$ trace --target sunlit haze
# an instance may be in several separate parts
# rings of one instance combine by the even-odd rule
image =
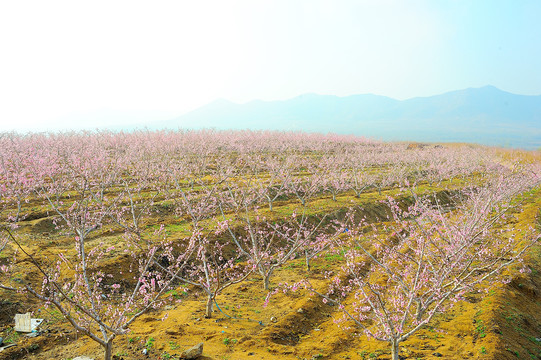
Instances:
[[[491,85],[512,93],[535,95],[541,94],[541,20],[541,1],[409,1],[397,0],[351,1],[131,1],[3,1],[0,5],[0,131],[10,130],[31,131],[70,129],[171,119],[220,98],[242,103],[255,99],[271,100],[286,99],[306,93],[345,95],[371,93],[399,99],[433,95],[453,90]]]

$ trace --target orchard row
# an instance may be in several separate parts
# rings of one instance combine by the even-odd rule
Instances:
[[[310,199],[326,194],[335,199],[338,194],[349,192],[359,196],[366,191],[425,182],[438,184],[445,180],[468,177],[473,174],[500,173],[508,170],[497,162],[493,150],[482,148],[430,146],[407,150],[405,144],[380,143],[347,136],[276,132],[233,132],[200,131],[196,132],[167,132],[105,133],[44,134],[21,136],[6,134],[0,137],[0,183],[2,214],[5,220],[16,222],[25,218],[24,203],[31,201],[55,202],[58,207],[62,200],[66,203],[85,192],[103,196],[106,202],[125,200],[127,191],[130,199],[145,194],[159,193],[156,199],[176,199],[182,195],[199,196],[211,189],[221,191],[242,189],[251,202],[268,205],[271,210],[276,200],[294,197],[304,206]]]

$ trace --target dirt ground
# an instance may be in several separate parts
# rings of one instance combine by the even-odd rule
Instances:
[[[192,288],[180,288],[170,294],[177,300],[162,311],[150,312],[142,316],[131,326],[131,333],[116,338],[113,351],[116,359],[177,359],[184,350],[199,343],[204,343],[203,359],[390,359],[390,350],[388,344],[368,339],[349,323],[340,321],[342,314],[338,308],[323,303],[320,297],[305,290],[273,294],[268,305],[263,306],[268,293],[263,288],[262,279],[252,275],[247,281],[229,288],[217,298],[220,309],[216,308],[211,319],[204,318],[204,296]],[[450,311],[437,316],[433,322],[401,345],[401,355],[406,359],[541,359],[541,249],[532,248],[526,261],[532,272],[524,275],[515,269],[509,269],[510,283],[496,285],[493,289],[469,294]],[[0,359],[71,359],[82,355],[97,359],[103,358],[103,349],[86,336],[79,336],[54,309],[41,307],[21,294],[0,292],[0,337],[16,345],[0,353]],[[46,217],[29,221],[21,233],[35,240],[29,250],[40,249],[43,257],[70,245],[54,235],[54,226]],[[32,310],[34,317],[41,317],[45,319],[39,336],[32,338],[13,332],[13,314]],[[303,278],[305,271],[302,259],[296,259],[277,271],[271,280],[272,287],[283,282],[292,283]],[[324,256],[314,261],[310,278],[314,287],[324,289],[326,282],[323,272],[338,266],[333,256]],[[524,204],[522,213],[516,215],[514,226],[518,228],[537,223],[541,200],[538,195]],[[121,255],[105,261],[102,266],[121,269],[124,263]],[[120,241],[118,236],[102,234],[101,239],[113,243]],[[27,277],[37,276],[28,265]]]

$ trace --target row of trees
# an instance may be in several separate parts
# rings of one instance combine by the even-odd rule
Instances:
[[[482,187],[466,189],[460,195],[467,198],[449,208],[449,204],[443,204],[434,197],[420,197],[414,194],[415,203],[408,207],[402,207],[393,199],[387,200],[393,221],[377,227],[362,220],[356,222],[351,215],[346,222],[351,230],[343,237],[335,238],[333,250],[344,254],[346,260],[338,274],[328,274],[330,285],[328,291],[320,294],[325,300],[337,305],[344,313],[344,320],[350,320],[368,336],[389,343],[393,360],[399,360],[399,344],[407,339],[432,320],[435,315],[448,310],[470,291],[487,291],[495,284],[503,281],[501,269],[521,261],[525,252],[540,240],[540,235],[532,227],[524,233],[510,229],[506,223],[511,210],[521,205],[512,199],[540,181],[520,173],[510,175],[495,177]],[[373,227],[372,232],[366,232],[366,227]],[[311,287],[309,282],[305,282],[305,286]]]
[[[292,258],[303,256],[307,263],[324,251],[341,251],[347,254],[343,271],[331,280],[335,287],[323,298],[337,304],[370,336],[389,342],[397,355],[398,344],[476,284],[493,277],[504,266],[517,260],[534,239],[519,247],[511,236],[498,242],[491,235],[497,219],[510,207],[508,200],[539,182],[538,173],[499,166],[491,150],[428,148],[404,152],[405,146],[370,142],[360,138],[289,133],[201,131],[120,134],[99,133],[17,136],[5,133],[1,138],[0,210],[4,226],[0,250],[9,255],[3,258],[0,286],[5,291],[24,291],[41,301],[56,307],[76,329],[104,346],[106,360],[111,358],[114,337],[126,333],[135,319],[150,308],[160,308],[167,300],[166,291],[187,283],[207,293],[206,314],[210,318],[215,297],[227,287],[245,280],[255,271],[262,276],[264,289],[269,289],[273,272]],[[415,201],[409,209],[389,200],[388,207],[395,233],[384,237],[376,226],[369,240],[362,231],[368,224],[358,220],[359,208],[353,208],[345,218],[314,213],[309,202],[327,191],[332,198],[348,190],[359,196],[368,188],[382,190],[392,186],[410,189]],[[41,211],[41,216],[52,216],[59,230],[73,238],[74,249],[48,259],[29,252],[15,230],[22,220]],[[467,200],[449,216],[442,205],[419,197],[416,185],[421,182],[440,183],[459,177],[468,187],[461,195]],[[147,227],[163,211],[175,216],[184,231],[182,236],[169,237],[165,227]],[[298,200],[298,206],[283,219],[261,210],[263,205],[293,197]],[[15,281],[17,258],[29,258],[41,275],[41,279],[24,279],[23,284]],[[130,274],[104,271],[103,260],[122,253],[131,263]],[[124,239],[117,249],[98,241],[89,241],[106,230],[120,232]],[[343,305],[342,299],[353,292],[357,301],[353,308]],[[466,220],[475,220],[468,228],[455,228]]]
[[[179,191],[196,192],[203,186],[242,180],[261,204],[266,203],[271,209],[277,200],[294,197],[304,206],[307,201],[326,193],[334,199],[341,193],[351,193],[358,197],[367,190],[381,191],[389,187],[426,182],[433,184],[473,175],[500,171],[501,166],[494,162],[494,151],[489,149],[460,147],[429,147],[406,151],[406,145],[370,142],[366,140],[342,136],[257,132],[223,132],[202,131],[198,132],[163,132],[76,134],[18,136],[13,134],[3,134],[0,138],[1,204],[11,212],[2,214],[9,221],[16,222],[26,217],[25,202],[45,200],[48,193],[59,201],[66,197],[76,181],[82,178],[99,183],[105,188],[133,186],[136,194],[139,190],[160,191],[162,201],[166,194],[173,198],[180,196]]]

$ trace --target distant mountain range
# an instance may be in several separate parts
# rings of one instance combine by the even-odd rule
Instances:
[[[512,94],[498,89],[492,86],[487,86],[480,88],[471,88],[428,97],[420,97],[400,101],[388,97],[369,94],[341,97],[328,95],[306,94],[284,101],[267,101],[255,100],[241,105],[225,100],[218,100],[172,120],[149,123],[148,127],[152,129],[163,128],[189,128],[246,129],[300,130],[311,132],[354,134],[384,140],[392,140],[438,142],[472,142],[493,145],[531,149],[541,148],[541,96],[529,96]]]

